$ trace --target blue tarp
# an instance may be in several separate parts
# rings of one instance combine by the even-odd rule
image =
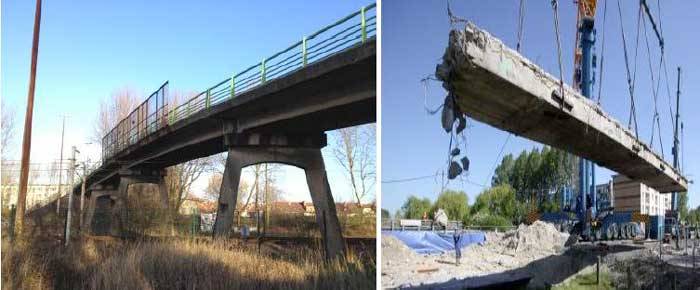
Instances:
[[[383,231],[382,235],[389,235],[398,239],[408,246],[408,247],[421,254],[430,254],[441,253],[455,250],[453,237],[453,233],[439,233],[427,231]],[[462,235],[459,245],[462,248],[475,243],[483,243],[485,240],[485,234],[482,232],[465,232]]]

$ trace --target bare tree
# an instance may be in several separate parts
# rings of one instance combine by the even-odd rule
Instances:
[[[3,101],[1,104],[0,113],[1,116],[0,125],[1,136],[0,153],[2,160],[6,160],[9,152],[9,148],[11,145],[13,140],[14,134],[15,118],[15,114],[13,109],[7,107]]]
[[[94,131],[92,141],[101,144],[102,138],[107,134],[122,120],[127,117],[139,105],[141,97],[136,94],[133,90],[127,87],[124,87],[113,92],[111,96],[101,101],[100,106],[100,110],[94,127]]]
[[[205,172],[209,171],[212,165],[211,157],[202,158],[193,160],[172,166],[166,169],[167,173],[165,177],[165,181],[170,202],[169,207],[172,217],[176,216],[184,200],[189,195],[192,184]]]
[[[332,150],[338,162],[344,170],[352,190],[353,195],[357,203],[361,204],[362,200],[370,195],[374,191],[376,166],[375,168],[376,140],[376,126],[372,124],[367,125],[343,128],[337,131],[336,142]]]
[[[213,200],[217,200],[219,196],[222,179],[223,178],[222,174],[218,173],[214,172],[216,173],[212,173],[209,177],[208,183],[204,193],[207,199]]]
[[[278,188],[275,185],[276,181],[279,176],[281,167],[280,164],[269,163],[271,164],[257,164],[249,167],[252,171],[254,178],[253,182],[249,185],[242,180],[239,185],[238,203],[237,207],[240,209],[246,208],[255,196],[260,194],[261,188],[264,199],[273,201],[278,200],[280,195]],[[223,176],[225,166],[227,158],[227,153],[224,153],[212,156],[214,164],[215,175],[220,176],[214,178],[219,178]],[[206,190],[215,193],[217,197],[220,189],[221,179],[218,179],[214,185],[210,179],[210,184],[211,190]]]

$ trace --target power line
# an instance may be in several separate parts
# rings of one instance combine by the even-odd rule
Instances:
[[[436,174],[413,177],[399,179],[395,179],[385,180],[381,182],[383,183],[400,183],[413,181],[425,179],[430,178],[434,178],[440,175],[439,173],[434,173]]]
[[[487,177],[487,179],[484,184],[487,184],[489,178],[490,180],[495,171],[497,165],[499,161],[499,159],[501,159],[502,154],[506,145],[510,139],[510,138],[512,135],[512,133],[509,133],[507,137],[501,147],[498,155],[493,165],[491,170],[491,174]]]

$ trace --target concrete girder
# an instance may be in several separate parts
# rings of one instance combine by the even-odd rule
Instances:
[[[564,97],[560,96],[560,82],[517,52],[507,47],[497,38],[470,23],[462,30],[452,30],[442,63],[436,68],[436,75],[444,82],[443,86],[454,95],[456,104],[460,111],[474,119],[532,140],[563,149],[646,184],[662,192],[687,191],[687,179],[620,123],[604,112],[601,107],[578,93],[568,86],[564,85]]]
[[[247,166],[263,163],[281,163],[295,166],[305,170],[307,181],[316,213],[316,219],[320,229],[325,252],[327,258],[345,257],[345,247],[333,197],[328,182],[323,159],[320,148],[297,148],[273,146],[254,146],[252,147],[237,147],[229,149],[219,199],[218,210],[214,227],[214,237],[228,237],[231,230],[238,193],[241,170]]]

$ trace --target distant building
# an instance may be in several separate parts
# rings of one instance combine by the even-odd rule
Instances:
[[[663,194],[641,182],[632,180],[625,176],[616,174],[613,178],[613,191],[614,193],[612,201],[616,212],[625,212],[638,211],[642,214],[646,214],[654,216],[663,216],[667,210],[671,208],[671,194]]]
[[[614,206],[614,188],[612,180],[607,183],[596,185],[596,189],[597,209],[605,209]]]
[[[312,202],[306,201],[272,201],[270,211],[274,213],[285,214],[295,214],[307,216],[315,216],[315,208]],[[357,203],[347,202],[342,203],[336,203],[336,213],[339,215],[353,216],[359,214],[374,216],[376,211],[376,204],[366,204],[358,205]],[[240,217],[254,217],[255,211],[255,203],[250,203],[247,207],[241,210]],[[261,212],[265,209],[265,205],[261,203],[260,208]]]
[[[185,215],[196,213],[204,214],[208,213],[212,213],[216,212],[216,203],[217,202],[197,197],[187,196],[183,201],[180,207],[179,212],[180,214]]]
[[[53,199],[57,196],[58,186],[57,184],[31,184],[27,186],[26,205],[27,209],[38,205],[46,203]],[[1,186],[2,196],[2,200],[10,205],[16,205],[18,193],[18,184],[14,183],[12,184],[5,184]],[[70,186],[67,183],[62,186],[62,193],[63,195],[70,190]]]
[[[354,202],[345,202],[343,203],[336,203],[336,210],[338,215],[354,216],[360,213],[363,215],[372,216],[376,215],[376,206],[374,203],[370,204],[363,204],[359,205]]]

